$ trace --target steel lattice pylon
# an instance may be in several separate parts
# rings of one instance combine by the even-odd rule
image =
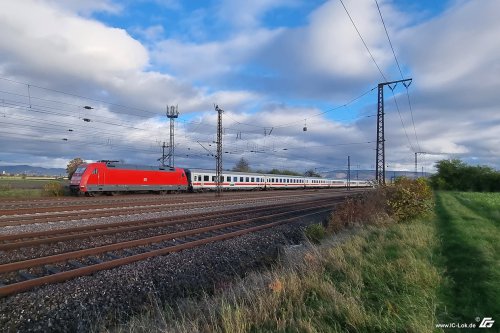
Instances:
[[[174,122],[176,118],[178,118],[179,113],[178,108],[178,106],[173,107],[175,106],[168,107],[167,105],[167,116],[170,120],[170,136],[169,153],[168,158],[169,156],[169,165],[170,167],[174,167],[175,161],[175,152],[174,131]]]
[[[223,111],[216,104],[215,109],[218,113],[217,136],[217,142],[216,165],[216,196],[222,196],[222,168],[223,170],[222,163],[222,115]]]
[[[385,149],[384,126],[384,99],[383,88],[384,84],[380,83],[378,86],[378,99],[377,122],[377,131],[376,154],[376,181],[380,184],[385,184]]]
[[[395,85],[401,81],[406,87],[406,81],[412,81],[412,78],[406,79],[381,83],[378,84],[378,94],[377,127],[377,132],[376,155],[376,171],[375,177],[378,184],[385,185],[385,145],[384,122],[384,101],[383,86],[393,84]]]

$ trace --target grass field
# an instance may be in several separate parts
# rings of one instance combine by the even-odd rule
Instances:
[[[43,190],[45,185],[51,182],[55,181],[60,182],[63,186],[67,185],[68,181],[63,179],[59,179],[43,177],[28,177],[24,178],[20,177],[2,176],[0,179],[0,198],[34,198],[44,196],[45,194]]]
[[[500,322],[500,193],[492,193],[439,192],[436,197],[437,226],[441,242],[440,254],[445,268],[445,280],[440,292],[441,305],[438,309],[438,315],[440,322],[448,322],[475,323],[475,318],[494,317],[497,330]]]

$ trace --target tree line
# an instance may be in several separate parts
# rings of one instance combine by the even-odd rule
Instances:
[[[431,184],[434,189],[443,190],[472,191],[479,192],[500,192],[500,172],[490,167],[484,166],[470,166],[458,159],[454,159],[450,160],[441,160],[436,163],[437,173],[430,177]]]

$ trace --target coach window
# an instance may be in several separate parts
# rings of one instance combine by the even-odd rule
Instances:
[[[249,177],[246,177],[246,182],[249,182]]]
[[[244,181],[244,177],[240,177],[240,182],[243,182]]]
[[[238,177],[237,179],[236,175],[234,178],[233,176],[233,182],[237,182]]]
[[[208,175],[204,175],[204,181],[209,181],[209,176]]]
[[[230,182],[231,181],[231,177],[229,176],[227,176],[226,180],[227,178],[227,182]]]
[[[251,182],[255,182],[255,178],[253,177],[251,177]]]

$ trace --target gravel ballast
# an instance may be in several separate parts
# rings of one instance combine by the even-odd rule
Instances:
[[[111,325],[121,322],[148,306],[153,298],[173,305],[178,298],[200,294],[203,291],[210,291],[233,280],[236,276],[242,276],[253,270],[265,267],[273,261],[277,254],[277,249],[284,245],[295,244],[303,240],[302,228],[309,223],[322,221],[328,214],[322,214],[292,223],[235,238],[164,256],[154,258],[61,283],[42,287],[20,294],[0,299],[0,326],[3,331],[11,332],[43,332],[58,331],[87,332],[95,327],[98,322]]]

